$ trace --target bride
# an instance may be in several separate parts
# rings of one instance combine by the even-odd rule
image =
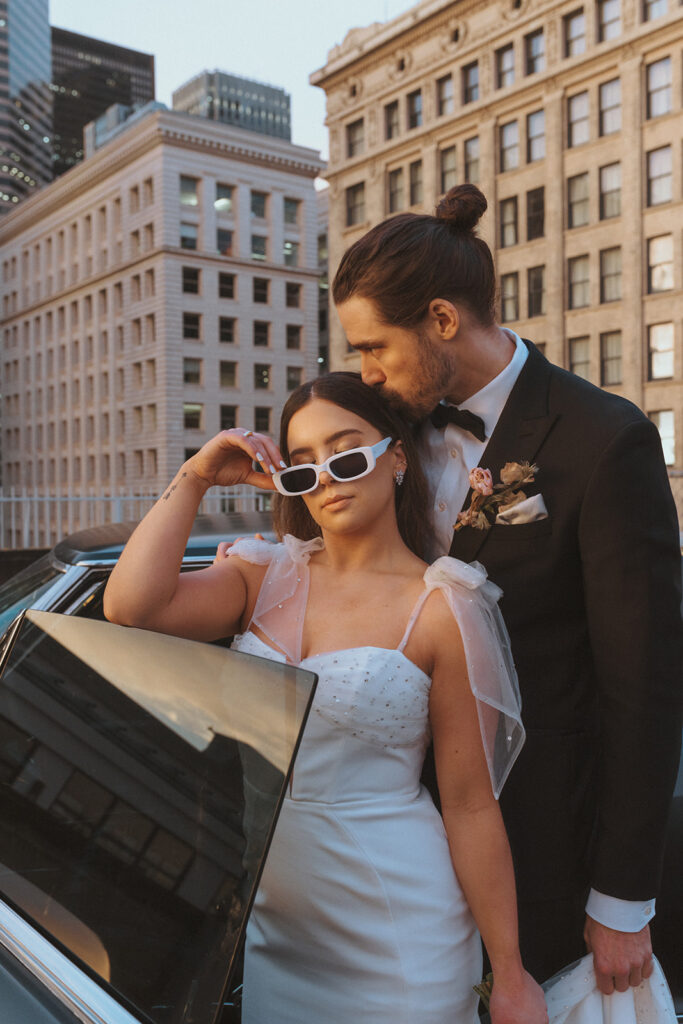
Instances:
[[[188,461],[132,535],[106,587],[105,613],[113,621],[204,641],[235,634],[234,648],[305,666],[319,675],[319,684],[247,930],[243,1024],[346,1024],[350,1019],[378,1024],[477,1024],[477,998],[472,988],[481,978],[481,933],[495,977],[490,1007],[492,1024],[545,1024],[548,1018],[542,991],[522,966],[518,945],[514,877],[509,849],[496,798],[523,739],[515,677],[494,588],[480,567],[442,557],[429,568],[420,558],[426,489],[408,427],[356,373],[332,373],[299,387],[283,411],[280,449],[267,436],[237,429],[221,432]],[[283,544],[244,539],[210,569],[180,575],[183,552],[201,499],[211,485],[232,486],[245,483],[276,491],[275,524]],[[433,739],[443,819],[418,781],[429,738]]]

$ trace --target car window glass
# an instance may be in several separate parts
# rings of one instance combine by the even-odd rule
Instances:
[[[0,895],[142,1019],[160,1024],[209,1023],[216,1018],[256,883],[315,682],[315,675],[290,666],[209,645],[77,617],[29,610],[12,647],[0,683],[0,793],[3,820],[13,824],[0,830]]]
[[[53,563],[48,556],[43,556],[13,577],[0,588],[0,634],[4,632],[16,616],[23,608],[31,606],[54,582],[62,573]]]

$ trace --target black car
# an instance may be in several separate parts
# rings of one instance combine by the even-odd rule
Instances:
[[[0,1017],[1,1024],[211,1024],[239,1022],[239,948],[249,908],[316,678],[309,673],[229,650],[104,623],[102,609],[104,584],[134,526],[119,524],[74,534],[0,589],[0,777],[5,827],[0,834]],[[683,763],[676,785],[662,891],[653,925],[654,943],[683,1021]],[[258,533],[274,538],[267,513],[198,517],[182,563],[186,571],[212,564],[218,542]],[[249,705],[253,712],[246,724],[237,712]]]

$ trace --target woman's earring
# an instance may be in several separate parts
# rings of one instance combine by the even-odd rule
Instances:
[[[404,480],[405,474],[405,470],[402,468],[397,468],[394,472],[394,479],[397,485],[397,486],[401,486]]]

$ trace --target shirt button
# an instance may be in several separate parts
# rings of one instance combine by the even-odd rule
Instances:
[[[451,449],[450,452],[450,456],[453,458],[457,458],[458,454],[458,451],[455,449]]]
[[[442,512],[446,510],[446,503],[442,501],[440,501],[438,505],[438,509]]]

